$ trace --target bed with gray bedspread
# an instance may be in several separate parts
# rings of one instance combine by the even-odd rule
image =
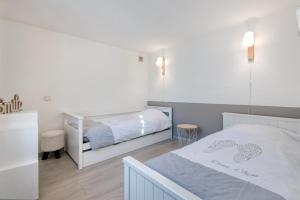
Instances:
[[[204,200],[300,200],[300,136],[292,132],[274,127],[257,125],[241,124],[223,130],[184,147],[146,162],[147,166],[153,169]]]

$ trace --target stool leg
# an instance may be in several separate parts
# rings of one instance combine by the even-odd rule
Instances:
[[[182,141],[180,129],[178,127],[177,130],[177,138],[179,142],[180,146],[182,142],[181,139]]]
[[[42,160],[47,160],[48,158],[49,152],[44,152],[42,158]]]
[[[55,158],[58,159],[60,158],[60,152],[61,151],[57,150],[55,152]]]

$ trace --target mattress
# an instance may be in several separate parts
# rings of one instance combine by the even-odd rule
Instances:
[[[165,114],[158,110],[154,109],[149,109],[139,112],[105,118],[97,119],[97,118],[86,120],[84,120],[83,125],[84,142],[83,149],[87,150],[91,149],[94,150],[137,138],[165,130],[171,127],[171,121]],[[73,127],[77,125],[68,123]]]
[[[155,170],[190,191],[204,200],[222,200],[226,199],[235,200],[295,200],[299,199],[300,193],[300,143],[295,134],[284,130],[271,127],[255,125],[239,125],[206,137],[199,141],[180,149],[153,159],[147,162],[146,165]]]

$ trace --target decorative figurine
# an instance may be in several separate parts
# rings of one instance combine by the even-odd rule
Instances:
[[[13,99],[9,102],[5,102],[4,99],[0,98],[0,114],[6,114],[15,112],[19,112],[22,111],[22,101],[20,101],[19,96],[18,94],[15,94]]]

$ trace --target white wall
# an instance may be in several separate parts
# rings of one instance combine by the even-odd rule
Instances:
[[[160,76],[160,71],[155,65],[156,53],[152,54],[149,61],[145,60],[143,64],[137,62],[138,53],[67,35],[53,32],[23,24],[1,19],[0,28],[4,31],[0,47],[4,51],[0,55],[0,96],[7,98],[18,92],[24,101],[24,108],[28,110],[38,110],[40,115],[40,131],[56,128],[61,128],[61,114],[63,110],[95,111],[104,112],[136,110],[144,106],[147,99],[147,74],[149,72],[148,91],[148,100],[183,102],[235,104],[248,104],[249,94],[249,65],[246,59],[246,51],[241,46],[242,38],[246,29],[244,24],[221,30],[186,41],[166,51],[169,63],[165,80]],[[297,31],[297,23],[295,15],[295,8],[290,8],[259,19],[255,29],[257,37],[256,52],[256,58],[254,63],[253,104],[258,105],[281,106],[300,106],[300,55],[300,37]],[[47,102],[43,101],[43,96],[51,96],[53,101]],[[146,63],[150,63],[148,71]],[[1,86],[9,89],[5,91]]]
[[[236,104],[248,104],[249,98],[249,72],[250,66],[246,59],[246,50],[241,46],[243,35],[248,28],[244,23],[236,26],[214,32],[191,39],[165,51],[165,54],[170,62],[164,80],[160,75],[160,70],[155,64],[155,60],[159,53],[155,53],[150,56],[149,61],[150,66],[149,71],[150,76],[149,81],[149,93],[148,99],[154,101],[186,102],[201,103]],[[256,57],[253,66],[253,94],[252,103],[256,105],[300,107],[300,37],[297,31],[297,24],[295,12],[297,8],[289,8],[258,19],[255,26],[256,38]]]
[[[62,128],[62,113],[64,110],[79,111],[96,111],[100,113],[111,112],[118,112],[138,110],[145,106],[147,95],[147,60],[143,63],[138,63],[138,57],[139,53],[126,50],[67,35],[49,31],[31,26],[4,20],[0,20],[4,27],[5,51],[5,61],[4,66],[5,84],[10,89],[3,95],[12,97],[13,93],[19,93],[23,101],[24,109],[29,110],[38,110],[39,114],[39,119],[40,131],[57,128]],[[43,96],[51,96],[52,101],[48,102],[43,100]]]

